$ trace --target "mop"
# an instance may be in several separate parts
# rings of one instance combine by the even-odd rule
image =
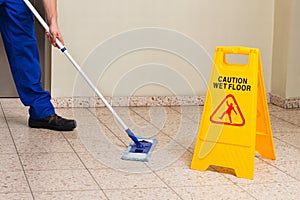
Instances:
[[[153,150],[155,145],[157,144],[157,140],[148,138],[138,137],[132,132],[119,116],[112,107],[106,100],[103,96],[90,80],[82,70],[81,68],[73,58],[68,52],[65,46],[57,39],[56,38],[56,43],[59,48],[65,55],[85,80],[91,88],[99,97],[117,120],[131,139],[132,141],[129,145],[127,149],[122,157],[123,160],[144,161],[145,162],[149,161],[150,156]],[[49,28],[45,21],[44,20],[33,6],[29,1],[30,0],[24,0],[25,3],[44,28],[45,30],[49,32]]]

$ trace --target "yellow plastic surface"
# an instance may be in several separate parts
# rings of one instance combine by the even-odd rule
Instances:
[[[275,159],[275,153],[268,110],[262,72],[259,49],[255,48],[237,47],[217,47],[215,51],[215,55],[203,112],[191,167],[192,169],[201,170],[206,170],[210,165],[214,165],[233,168],[238,177],[253,179],[254,173],[254,155],[256,150],[265,158]],[[240,54],[248,56],[248,63],[241,64],[228,62],[226,59],[226,54]]]

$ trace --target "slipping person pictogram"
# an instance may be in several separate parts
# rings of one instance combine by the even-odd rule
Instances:
[[[221,121],[225,115],[226,114],[227,114],[230,122],[231,125],[232,123],[232,121],[231,114],[233,110],[237,116],[237,113],[235,109],[234,108],[233,103],[231,103],[229,104],[227,100],[226,103],[228,107],[228,109],[224,112],[222,114],[219,118]]]
[[[215,109],[213,113],[211,114],[210,119],[211,122],[217,124],[221,124],[233,126],[244,126],[245,124],[245,119],[240,108],[238,103],[234,96],[232,94],[228,94]],[[225,120],[225,115],[228,115],[228,121],[226,118]],[[234,114],[236,115],[232,115],[232,112],[236,113]]]

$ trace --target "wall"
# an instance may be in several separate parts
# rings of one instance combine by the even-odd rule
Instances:
[[[300,72],[300,64],[299,60],[300,44],[300,38],[299,40],[300,32],[300,15],[299,11],[300,7],[300,2],[297,0],[292,0],[291,3],[291,11],[290,38],[289,43],[290,47],[289,52],[290,54],[288,60],[289,58],[287,77],[287,90],[285,98],[287,98],[300,97],[300,78],[299,80]]]
[[[290,18],[290,1],[276,1],[275,5],[274,26],[274,34],[273,57],[272,80],[272,92],[282,97],[286,97],[286,88],[287,82],[286,78],[287,74],[287,66],[286,68],[287,61],[289,44],[288,39],[289,41],[290,22],[289,24]]]
[[[275,95],[277,95],[282,98],[285,99],[300,97],[300,81],[299,77],[300,73],[299,61],[298,61],[300,49],[300,42],[299,38],[300,32],[300,15],[299,11],[300,7],[300,2],[297,0],[275,0],[275,13],[274,38],[273,57],[272,80],[272,88],[271,92]]]
[[[115,0],[105,1],[101,0],[77,1],[65,0],[58,2],[59,19],[60,27],[65,39],[66,45],[73,56],[87,71],[104,95],[124,96],[135,95],[143,96],[170,95],[204,95],[206,90],[205,81],[208,77],[211,69],[211,57],[213,57],[215,47],[219,45],[237,45],[261,48],[263,70],[267,92],[271,91],[271,77],[273,34],[273,18],[274,4],[273,0],[253,0],[249,1],[243,0],[153,0],[149,1],[141,0]],[[91,94],[87,88],[78,78],[76,72],[72,66],[58,50],[53,50],[52,55],[52,97],[86,96]],[[169,37],[161,38],[161,43],[174,46],[168,48],[180,48],[188,50],[192,43],[204,48],[197,52],[190,52],[188,56],[183,56],[157,48],[140,49],[125,53],[121,51],[122,47],[127,47],[143,39],[138,36],[124,42],[110,44],[117,41],[118,36],[122,36],[129,31],[142,29],[144,27],[156,27],[174,34]],[[112,62],[104,62],[109,53],[120,53]],[[158,84],[153,84],[142,82],[143,79],[150,81],[152,76],[156,82],[163,81]],[[194,59],[198,66],[194,66],[185,57],[190,57]],[[152,42],[156,43],[159,36],[159,31],[154,34]],[[199,55],[198,61],[194,56]],[[105,52],[105,45],[109,46]],[[149,72],[145,69],[154,69]],[[149,34],[145,40],[149,40]],[[148,47],[152,44],[144,44]],[[187,41],[181,40],[184,37]],[[176,40],[176,36],[181,39]],[[137,69],[141,69],[139,74]]]

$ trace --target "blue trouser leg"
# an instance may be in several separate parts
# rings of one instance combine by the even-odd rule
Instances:
[[[49,93],[43,90],[41,83],[41,75],[38,50],[34,27],[34,18],[30,11],[22,0],[0,0],[1,5],[0,6],[0,29],[7,55],[13,76],[18,93],[22,102],[26,106],[30,106],[29,114],[32,119],[40,119],[55,113],[54,108],[50,101],[51,97]]]

